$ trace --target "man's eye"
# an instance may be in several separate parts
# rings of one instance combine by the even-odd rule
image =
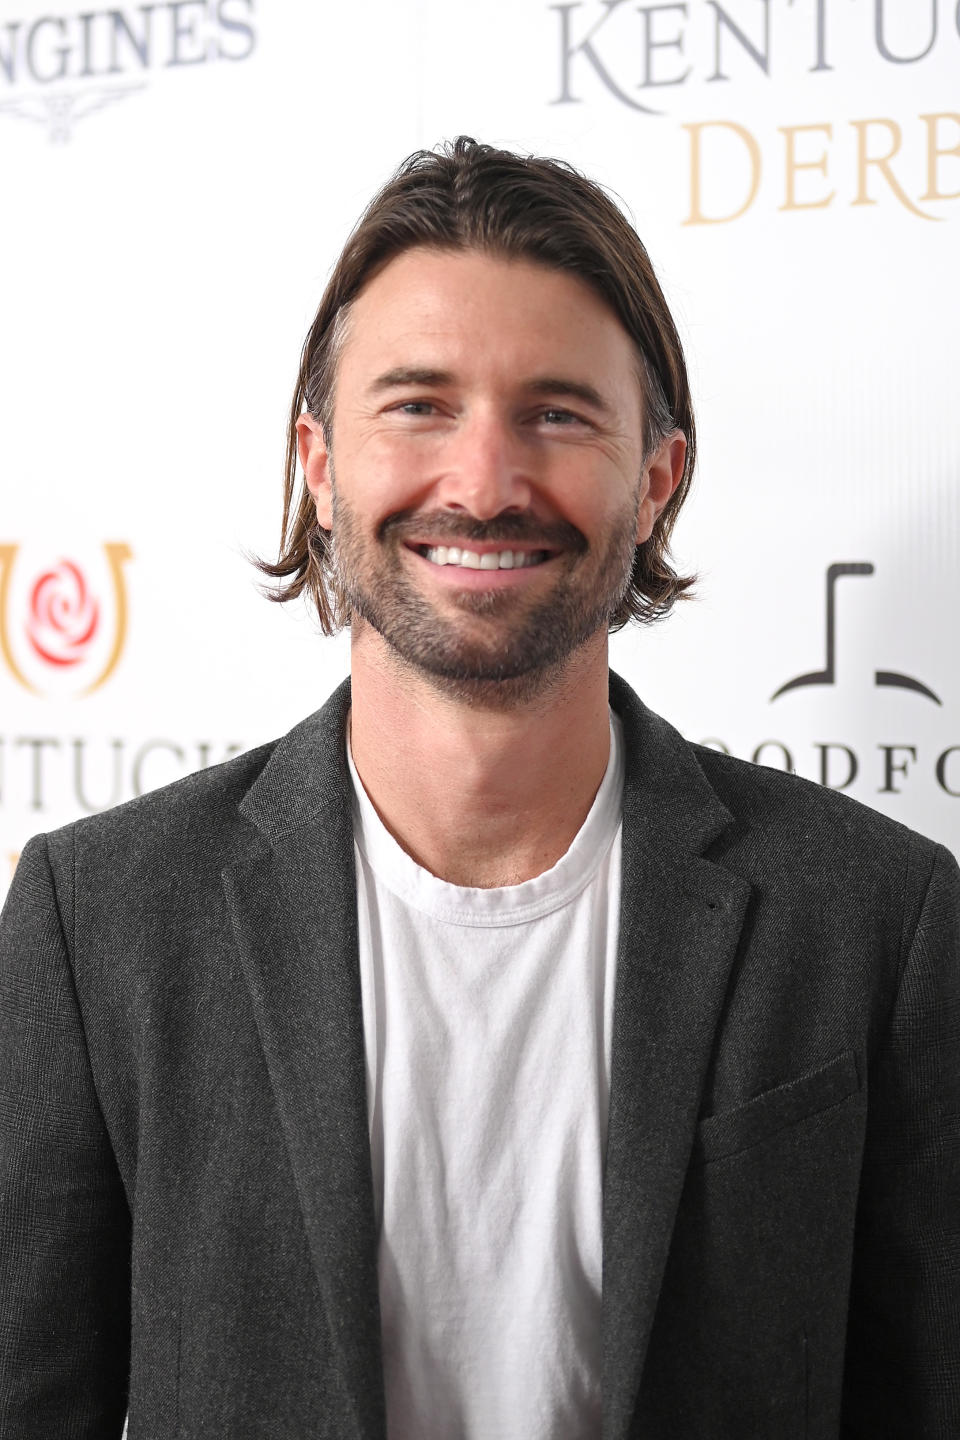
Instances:
[[[431,402],[416,400],[412,401],[403,402],[396,408],[402,413],[417,416],[426,415],[432,413],[434,408]]]
[[[541,412],[541,418],[550,425],[563,426],[580,423],[580,417],[569,411],[561,408],[551,408]]]

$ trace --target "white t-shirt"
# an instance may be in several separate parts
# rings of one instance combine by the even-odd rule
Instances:
[[[414,862],[387,832],[360,783],[352,762],[360,960],[372,1159],[379,1234],[379,1280],[389,1440],[592,1440],[600,1435],[600,1362],[602,1174],[609,1095],[612,1013],[619,912],[623,747],[619,721],[611,714],[611,758],[593,806],[568,851],[549,871],[519,885],[490,889],[459,887],[438,879]]]

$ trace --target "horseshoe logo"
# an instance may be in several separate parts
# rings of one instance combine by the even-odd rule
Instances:
[[[57,564],[41,573],[32,585],[24,631],[30,650],[44,664],[62,673],[83,661],[100,628],[102,616],[100,602],[91,592],[82,569],[71,559],[60,559]],[[87,696],[105,684],[120,660],[126,641],[128,625],[128,606],[124,563],[132,558],[131,548],[124,542],[107,542],[103,547],[114,592],[114,634],[110,651],[98,675],[78,693]],[[17,683],[34,695],[43,693],[22,670],[11,644],[10,588],[19,545],[0,544],[0,654]]]

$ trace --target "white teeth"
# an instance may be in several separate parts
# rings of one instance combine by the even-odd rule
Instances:
[[[546,558],[543,552],[505,550],[497,552],[486,552],[482,554],[454,546],[448,547],[439,546],[425,548],[425,558],[438,565],[452,565],[464,568],[487,570],[525,568],[539,563]]]

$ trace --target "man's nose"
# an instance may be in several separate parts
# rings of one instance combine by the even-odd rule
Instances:
[[[436,499],[446,508],[467,510],[475,519],[486,520],[508,511],[522,511],[528,508],[531,496],[530,454],[508,419],[487,411],[465,417],[450,440],[443,473],[436,488]]]

